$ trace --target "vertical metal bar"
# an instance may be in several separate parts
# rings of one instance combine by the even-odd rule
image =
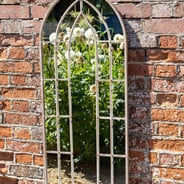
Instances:
[[[110,64],[109,62],[110,78],[109,82],[110,98],[110,161],[111,177],[111,184],[115,183],[114,182],[114,156],[113,158],[114,152],[114,148],[113,131],[113,96],[112,92],[113,94],[112,83],[113,79],[112,70],[113,61],[112,50],[111,51],[112,47],[110,39],[109,41],[109,60]]]
[[[59,109],[59,92],[58,94],[59,88],[58,73],[58,69],[57,52],[57,40],[55,40],[54,47],[54,57],[55,73],[55,91],[56,97],[55,101],[56,105],[56,120],[57,136],[57,154],[58,170],[58,182],[61,183],[61,157],[60,150],[61,152],[60,147],[61,147],[60,140],[60,121],[59,114],[60,116]]]

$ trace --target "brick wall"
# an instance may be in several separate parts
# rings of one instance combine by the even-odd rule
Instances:
[[[184,4],[183,0],[127,0],[110,0],[117,3],[115,6],[120,13],[124,16],[128,39],[129,89],[129,98],[130,162],[130,184],[166,184],[183,183],[184,179],[184,146],[183,142],[184,138],[184,49]],[[0,0],[0,108],[0,184],[43,184],[43,151],[41,109],[40,85],[39,34],[40,29],[43,18],[50,4],[51,0]]]

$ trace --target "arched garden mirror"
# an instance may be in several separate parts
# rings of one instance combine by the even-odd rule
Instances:
[[[128,184],[128,137],[127,114],[127,86],[126,37],[123,24],[121,18],[111,4],[104,0],[80,0],[72,1],[62,0],[57,2],[49,12],[43,24],[41,40],[42,70],[43,104],[45,143],[45,175],[46,183],[54,184],[69,183],[81,183]]]

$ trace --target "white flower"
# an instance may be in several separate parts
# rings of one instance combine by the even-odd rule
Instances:
[[[49,39],[50,43],[54,44],[54,43],[56,40],[56,33],[54,32],[50,34]]]
[[[120,34],[115,34],[113,39],[114,41],[119,43],[124,42],[124,36]]]
[[[71,28],[67,27],[66,29],[68,36],[71,32]]]
[[[93,93],[97,92],[96,91],[96,85],[94,84],[90,86],[90,91]]]
[[[92,39],[87,41],[87,45],[90,46],[94,45],[94,41]]]
[[[119,47],[122,51],[124,48],[124,42],[122,42]]]
[[[76,37],[80,37],[84,35],[84,29],[79,27],[75,27],[73,31],[73,33],[74,39]]]
[[[88,40],[93,39],[94,35],[94,31],[90,28],[86,30],[85,34],[85,38],[90,39]]]
[[[76,54],[75,52],[75,56],[80,58],[81,56],[82,58],[82,54],[79,50]]]
[[[68,61],[69,58],[72,59],[75,57],[75,52],[72,50],[68,51],[66,51],[65,53],[65,57]]]

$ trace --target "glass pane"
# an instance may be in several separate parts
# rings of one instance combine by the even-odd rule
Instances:
[[[59,81],[58,90],[59,99],[58,97],[59,103],[59,114],[62,115],[68,115],[69,113],[69,107],[68,92],[68,82],[66,81]]]
[[[57,150],[57,133],[56,118],[49,117],[45,120],[46,134],[47,146],[47,150]]]
[[[99,124],[99,128],[100,132],[99,131],[100,141],[100,153],[110,153],[110,121],[108,120],[100,120]]]
[[[109,184],[111,183],[110,178],[110,158],[106,157],[101,157],[100,160],[100,184]]]
[[[115,120],[114,123],[113,127],[114,139],[114,153],[117,154],[125,154],[125,122],[122,120]]]
[[[63,118],[61,118],[60,121],[60,145],[61,151],[70,151],[70,139],[69,124],[69,119]]]
[[[123,82],[113,82],[113,113],[115,117],[124,117],[125,115],[125,83]]]
[[[123,158],[114,158],[114,184],[125,184],[125,168],[126,170],[125,163],[125,159]]]
[[[56,101],[55,97],[56,99],[55,90],[55,81],[45,81],[44,84],[44,96],[45,104],[44,102],[45,108],[44,106],[45,110],[45,114],[48,115],[55,115],[56,113]]]
[[[55,154],[48,154],[47,157],[47,166],[48,164],[47,170],[48,180],[48,184],[58,184],[58,168],[57,155]]]
[[[110,114],[110,98],[109,83],[107,82],[100,82],[99,85],[99,112],[100,116],[109,116]]]

